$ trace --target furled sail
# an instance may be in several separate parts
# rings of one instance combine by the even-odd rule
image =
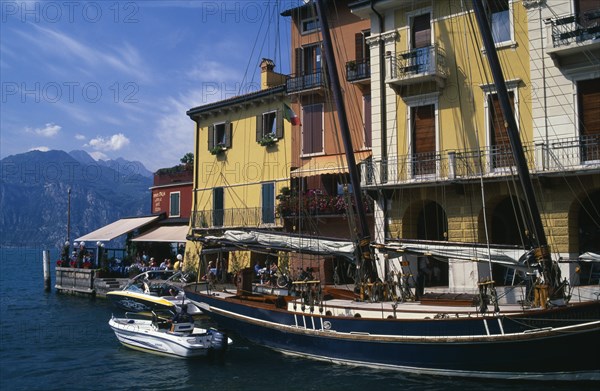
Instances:
[[[527,270],[527,266],[525,262],[530,251],[514,246],[493,246],[488,247],[480,244],[458,243],[435,241],[395,240],[383,245],[382,249],[388,252],[403,253],[408,253],[418,255],[432,256],[441,260],[454,259],[478,262],[491,262],[518,269]]]
[[[295,251],[305,253],[342,256],[349,259],[350,261],[355,262],[355,244],[350,241],[338,239],[326,239],[304,236],[255,231],[228,230],[221,236],[208,236],[203,239],[206,241],[213,241],[228,245],[239,246],[259,246],[262,248],[271,248],[275,250],[290,251]]]

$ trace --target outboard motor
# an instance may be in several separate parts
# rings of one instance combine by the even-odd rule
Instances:
[[[208,329],[207,334],[211,336],[211,349],[221,352],[226,351],[228,344],[228,338],[226,334],[215,329]]]

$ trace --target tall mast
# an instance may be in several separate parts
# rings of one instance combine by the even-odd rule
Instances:
[[[542,271],[547,283],[556,288],[560,283],[551,265],[551,259],[542,221],[535,197],[526,159],[518,132],[518,128],[510,102],[505,82],[488,21],[483,7],[482,0],[473,0],[474,11],[482,37],[486,53],[506,125],[506,129],[515,161],[517,173],[522,187],[525,200],[530,213],[523,217],[530,231],[530,238],[534,240],[535,247],[535,256],[542,266]]]
[[[372,264],[370,246],[370,232],[368,226],[362,198],[362,192],[360,182],[356,168],[356,164],[349,127],[346,115],[345,107],[340,85],[327,17],[327,13],[322,0],[316,0],[317,10],[323,40],[325,64],[327,68],[328,76],[336,107],[346,157],[356,210],[358,223],[358,228],[360,259],[366,270],[362,270],[370,277],[375,277],[375,270]]]

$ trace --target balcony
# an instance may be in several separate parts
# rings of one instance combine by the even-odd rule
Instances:
[[[305,193],[300,195],[295,193],[278,196],[277,214],[284,218],[294,218],[311,216],[318,217],[333,217],[345,214],[350,206],[354,207],[354,200],[352,196],[336,195],[323,194],[320,190],[309,190]],[[366,212],[373,212],[373,207],[372,200],[364,199],[364,205]]]
[[[191,218],[192,229],[203,230],[230,229],[248,227],[256,228],[267,227],[278,227],[282,226],[281,220],[275,216],[275,209],[265,209],[258,207],[254,208],[235,208],[219,210],[206,210],[193,212]]]
[[[425,83],[434,83],[439,88],[443,88],[446,79],[449,73],[446,63],[446,58],[443,50],[436,45],[427,47],[414,49],[399,54],[395,56],[391,55],[387,56],[389,78],[385,81],[393,88],[400,88],[415,85],[421,85]]]
[[[362,59],[364,60],[348,61],[346,64],[346,79],[348,82],[359,83],[363,83],[370,84],[370,60],[366,59]]]
[[[387,158],[387,161],[376,160],[364,162],[361,172],[361,184],[366,188],[379,186],[384,182],[386,186],[393,185],[413,185],[434,184],[441,181],[455,181],[479,179],[480,177],[491,178],[515,175],[514,162],[509,146],[493,146],[477,150],[462,151],[450,150],[434,153],[413,154]],[[540,142],[524,144],[525,155],[532,175],[543,176],[573,173],[593,173],[600,172],[600,135],[586,136],[551,140],[547,143]]]
[[[325,88],[325,75],[323,71],[319,69],[319,71],[312,73],[289,77],[286,82],[287,94],[300,94],[313,92],[317,92]]]
[[[581,14],[570,14],[551,19],[547,23],[550,29],[549,34],[550,38],[547,51],[558,64],[563,67],[571,65],[584,64],[588,62],[590,58],[597,58],[600,51],[600,9],[594,9]],[[596,53],[595,57],[590,52]]]

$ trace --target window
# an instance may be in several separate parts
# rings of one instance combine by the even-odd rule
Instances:
[[[498,168],[514,166],[514,160],[509,139],[508,132],[505,126],[505,122],[497,93],[489,93],[487,99],[488,121],[489,126],[490,148],[491,160],[492,168]],[[514,91],[509,91],[509,99],[511,106],[515,107]],[[507,114],[512,116],[512,113]]]
[[[319,20],[316,16],[311,18],[303,19],[301,22],[301,30],[303,34],[315,31],[319,29]]]
[[[283,138],[283,116],[281,110],[273,110],[261,114],[257,116],[256,135],[256,142],[261,143],[262,145],[269,145],[277,139]],[[269,140],[269,143],[263,144]]]
[[[231,147],[232,130],[232,126],[231,122],[227,122],[217,123],[213,124],[208,127],[208,148],[210,152],[216,148],[221,148],[225,149]]]
[[[262,184],[262,224],[275,224],[275,217],[274,213],[275,209],[275,197],[274,182]]]
[[[487,3],[488,13],[491,29],[493,39],[496,44],[504,42],[511,41],[510,15],[509,0],[488,0]]]
[[[355,57],[357,64],[364,61],[368,61],[370,56],[369,51],[369,47],[366,41],[370,34],[370,30],[365,30],[355,34]]]
[[[169,216],[172,217],[179,217],[180,215],[180,192],[174,192],[170,193],[170,203]]]
[[[312,105],[307,105],[303,107],[302,134],[302,154],[305,155],[314,154],[323,152],[323,104],[314,104]]]

